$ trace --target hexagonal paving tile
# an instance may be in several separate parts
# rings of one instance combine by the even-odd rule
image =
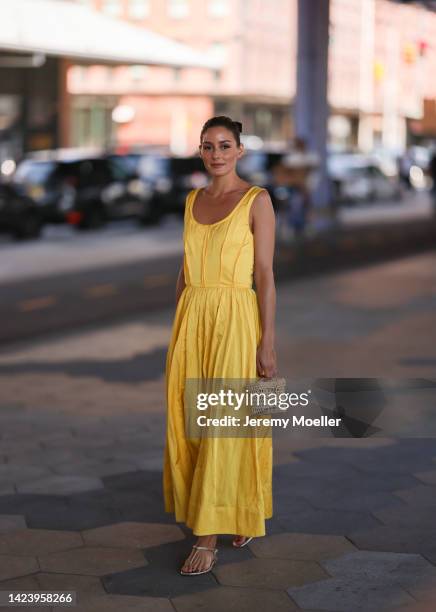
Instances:
[[[427,484],[435,485],[436,483],[436,470],[432,470],[427,471],[417,472],[413,474],[416,478]]]
[[[40,590],[40,585],[36,578],[36,574],[29,575],[0,582],[0,591],[6,591],[8,590],[13,591],[36,591]]]
[[[345,537],[332,535],[317,535],[301,533],[284,533],[255,539],[248,544],[250,548],[257,557],[275,558],[319,561],[317,560],[338,556],[346,552],[357,550]]]
[[[8,580],[8,579],[26,575],[35,572],[39,569],[38,564],[36,559],[32,557],[7,555],[0,555],[0,580]]]
[[[2,482],[2,487],[8,485],[12,485],[15,483],[19,483],[32,480],[33,479],[37,479],[50,474],[49,469],[42,467],[23,465],[0,464],[0,482]]]
[[[413,509],[408,505],[403,505],[399,507],[390,507],[373,511],[373,515],[380,519],[385,525],[394,525],[400,527],[406,528],[410,525],[419,524],[424,530],[426,525],[432,528],[435,524],[436,502],[434,506],[423,506],[425,507],[414,506]]]
[[[21,529],[26,528],[26,524],[24,515],[16,514],[11,515],[0,515],[0,534],[6,533],[17,530]]]
[[[52,574],[39,572],[32,575],[6,581],[0,583],[0,590],[5,591],[76,591],[76,603],[85,603],[88,599],[106,594],[99,578],[88,576],[84,576],[61,574]],[[46,607],[43,609],[47,612],[53,608]],[[18,609],[26,609],[23,607],[18,607]],[[31,606],[32,612],[35,608]]]
[[[421,584],[412,587],[408,587],[408,591],[409,591],[411,595],[421,602],[431,603],[433,605],[432,612],[436,609],[436,585],[434,581],[431,583],[426,581],[422,581]]]
[[[418,505],[421,507],[436,507],[436,487],[425,485],[419,485],[419,486],[407,489],[399,489],[393,492],[394,494],[408,504]]]
[[[389,492],[371,491],[347,491],[346,495],[342,492],[334,492],[324,493],[319,499],[315,499],[311,502],[314,508],[324,510],[328,510],[362,512],[372,512],[377,508],[401,506],[402,502],[396,497]]]
[[[89,477],[94,477],[98,478],[104,476],[126,473],[134,471],[138,469],[136,465],[132,463],[124,462],[113,460],[103,462],[101,461],[88,459],[90,460],[84,460],[72,462],[67,462],[54,466],[53,470],[56,474],[63,475],[69,475]]]
[[[70,608],[76,612],[166,612],[174,612],[174,609],[168,599],[164,598],[141,597],[117,595],[106,595],[94,598],[84,604]],[[53,612],[65,612],[66,607],[57,606],[53,608]]]
[[[348,534],[349,539],[360,549],[377,551],[392,552],[418,553],[430,559],[429,554],[436,559],[436,525],[431,529],[426,525],[424,529],[421,525],[410,524],[405,528],[399,528],[398,525],[381,525],[375,528],[355,531]]]
[[[48,476],[48,477],[25,482],[25,483],[16,486],[19,493],[57,494],[56,495],[76,493],[103,488],[103,484],[100,478],[87,477],[81,476]]]
[[[49,530],[26,529],[4,535],[0,535],[0,554],[10,554],[36,556],[83,546],[83,541],[80,534],[72,532]]]
[[[47,500],[46,507],[41,506],[30,510],[27,516],[28,526],[39,529],[53,529],[71,531],[75,531],[95,528],[103,525],[117,523],[120,519],[120,512],[115,509],[105,507],[104,502],[89,503],[86,501],[82,501],[76,496],[64,507],[60,504],[56,504],[56,500],[47,495]]]
[[[435,608],[435,604],[423,603],[424,602],[419,603],[415,602],[415,603],[408,605],[399,607],[391,610],[391,612],[434,612]]]
[[[363,528],[375,527],[380,524],[370,513],[333,510],[309,510],[309,511],[290,513],[284,517],[276,518],[278,524],[281,525],[284,531],[332,535],[345,535],[350,531],[355,529],[357,524]]]
[[[92,547],[86,547],[77,549],[45,555],[39,557],[40,566],[43,571],[86,575],[101,576],[115,572],[119,572],[147,565],[147,561],[140,551],[132,549]]]
[[[152,457],[140,460],[135,463],[140,469],[154,471],[158,471],[163,472],[163,453],[160,453],[159,456]]]
[[[30,608],[33,612],[52,612],[53,608],[46,606],[35,606],[31,605],[31,606],[26,605],[20,606],[16,606],[14,605],[13,607],[5,608],[3,609],[6,610],[16,612],[28,612]]]
[[[410,595],[398,585],[386,584],[379,582],[373,582],[351,579],[330,579],[295,588],[290,588],[286,591],[301,608],[311,610],[315,609],[339,612],[377,612],[406,604],[417,603]]]
[[[1,486],[0,489],[0,496],[4,496],[8,495],[13,494],[16,492],[14,487],[13,485],[10,485],[6,486]]]
[[[338,558],[322,561],[321,565],[332,575],[340,578],[350,579],[354,578],[362,583],[366,581],[379,581],[383,584],[399,584],[410,592],[415,588],[425,587],[436,583],[436,568],[418,554],[394,553],[367,551],[362,550],[345,554]]]
[[[190,547],[186,540],[180,540],[144,550],[148,562],[147,566],[117,573],[101,578],[106,592],[121,595],[131,595],[163,598],[168,598],[217,587],[216,577],[211,572],[193,577],[181,576],[179,570],[190,551]]]
[[[76,591],[76,603],[83,603],[92,598],[106,594],[100,579],[93,576],[83,576],[72,574],[60,574],[39,572],[33,576],[39,585],[38,590],[53,591]]]
[[[216,576],[220,584],[229,586],[250,587],[277,589],[284,589],[291,585],[301,585],[330,577],[316,562],[306,561],[295,561],[279,559],[258,559],[256,558],[237,563],[234,563],[222,566],[217,565],[213,570],[214,575]]]
[[[257,589],[251,588],[229,587],[222,586],[222,587],[196,593],[192,593],[175,597],[171,599],[173,605],[177,612],[190,612],[193,610],[212,612],[250,612],[261,610],[280,612],[292,612],[299,609],[291,599],[284,591],[278,590]]]
[[[82,533],[85,543],[89,545],[96,545],[113,547],[134,548],[144,548],[156,546],[170,542],[185,539],[185,535],[181,529],[175,525],[171,525],[152,523],[126,522],[112,525],[84,531]]]

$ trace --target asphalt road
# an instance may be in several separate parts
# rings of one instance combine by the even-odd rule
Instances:
[[[24,243],[16,243],[3,237],[0,244],[0,344],[4,345],[32,338],[42,338],[49,334],[76,329],[84,325],[102,324],[169,306],[173,302],[176,280],[183,253],[182,236],[183,226],[179,218],[169,217],[158,227],[140,228],[132,221],[113,223],[101,230],[78,233],[68,227],[46,227],[41,239]],[[429,201],[420,195],[409,201],[356,207],[341,211],[340,220],[347,232],[357,232],[372,220],[378,227],[368,244],[347,235],[342,239],[341,251],[332,253],[324,243],[311,245],[297,257],[289,248],[293,241],[280,234],[280,251],[275,260],[287,274],[323,273],[326,265],[336,267],[353,264],[353,257],[357,254],[371,257],[386,241],[384,226],[396,219],[399,241],[408,239],[410,219],[425,220],[429,213]],[[411,247],[419,246],[419,237]]]

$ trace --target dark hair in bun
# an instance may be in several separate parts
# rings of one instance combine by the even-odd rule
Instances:
[[[235,121],[232,123],[236,124],[237,127],[240,133],[242,133],[242,123],[238,121]]]
[[[242,131],[242,123],[238,121],[233,121],[230,117],[224,116],[216,116],[207,120],[203,126],[201,131],[200,138],[200,142],[202,142],[203,136],[207,129],[212,127],[221,126],[226,128],[231,131],[235,139],[238,146],[240,145],[240,134]]]

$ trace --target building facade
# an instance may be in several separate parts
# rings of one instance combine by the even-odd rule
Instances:
[[[209,51],[223,59],[224,69],[215,73],[197,68],[171,68],[148,66],[112,67],[72,67],[69,72],[68,88],[72,98],[71,144],[114,144],[124,147],[145,144],[168,145],[175,154],[190,154],[196,150],[201,126],[212,114],[227,114],[243,123],[245,133],[258,136],[267,144],[284,144],[293,136],[292,109],[296,85],[297,1],[291,0],[81,0],[94,9],[164,35],[202,51]],[[431,77],[436,71],[436,14],[416,5],[402,5],[386,0],[331,0],[328,95],[331,113],[329,121],[329,142],[333,148],[357,148],[364,151],[380,146],[393,150],[402,150],[412,138],[436,135],[436,116],[432,116],[436,94],[436,83]]]

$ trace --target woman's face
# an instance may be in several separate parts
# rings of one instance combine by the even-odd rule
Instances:
[[[207,129],[204,133],[202,141],[199,147],[201,157],[207,171],[212,175],[223,175],[235,169],[237,161],[243,154],[243,145],[237,145],[235,138],[232,132],[223,126],[216,126]]]

